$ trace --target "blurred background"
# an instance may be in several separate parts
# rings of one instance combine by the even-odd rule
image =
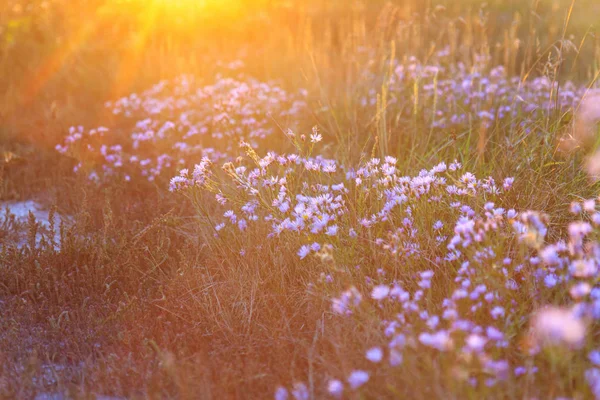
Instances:
[[[281,78],[289,85],[308,85],[316,68],[326,75],[328,68],[339,80],[347,72],[348,62],[362,45],[378,46],[383,39],[396,40],[397,53],[426,54],[451,23],[457,31],[455,41],[471,43],[473,52],[487,44],[492,50],[508,46],[518,59],[530,57],[529,63],[534,63],[536,55],[561,38],[567,10],[572,5],[570,0],[494,0],[484,3],[472,0],[449,1],[383,0],[285,0],[3,0],[0,8],[0,132],[38,138],[52,135],[65,128],[56,122],[66,118],[74,124],[92,117],[105,101],[148,86],[162,79],[184,73],[207,74],[216,62],[241,59],[258,78]],[[599,39],[592,26],[600,13],[600,3],[592,0],[574,1],[566,36],[576,45],[587,35],[581,50],[568,55],[584,60],[576,68],[562,71],[571,78],[588,79],[598,68]],[[427,18],[439,18],[439,24],[418,24]],[[518,51],[508,40],[519,39]],[[496,43],[484,43],[488,38],[495,38]],[[529,37],[536,38],[534,43],[527,43]]]

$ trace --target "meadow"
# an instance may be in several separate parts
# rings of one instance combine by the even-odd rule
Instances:
[[[230,398],[319,399],[584,399],[600,397],[600,153],[597,149],[600,126],[600,5],[590,0],[477,1],[411,0],[199,0],[4,0],[0,5],[0,359],[0,398],[72,399],[226,399]],[[17,216],[14,205],[34,201],[46,210],[47,222],[37,213]]]

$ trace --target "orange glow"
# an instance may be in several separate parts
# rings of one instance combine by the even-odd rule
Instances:
[[[142,55],[147,43],[150,32],[157,19],[160,14],[160,8],[155,4],[148,7],[147,12],[139,15],[139,29],[135,37],[130,53],[124,56],[120,64],[119,71],[116,78],[112,92],[112,97],[117,97],[121,95],[125,92],[132,81],[137,70],[140,65]]]
[[[225,14],[229,16],[239,13],[243,7],[248,6],[252,3],[255,5],[261,1],[252,2],[248,0],[147,0],[142,3],[150,10],[160,10],[161,15],[168,18],[187,17],[200,13],[207,13],[214,17],[217,14]]]
[[[66,39],[64,44],[58,48],[55,52],[49,55],[28,78],[22,94],[24,103],[29,104],[40,92],[48,82],[60,69],[68,58],[81,47],[81,46],[94,32],[100,20],[100,16],[104,9],[104,6],[96,10],[94,18],[90,21],[81,25],[77,31],[70,37]]]
[[[264,0],[104,0],[84,21],[69,34],[57,48],[43,59],[25,79],[21,91],[23,103],[30,104],[72,56],[82,49],[93,36],[102,35],[102,26],[109,25],[113,17],[124,17],[133,22],[134,28],[121,38],[127,43],[121,55],[110,93],[112,97],[121,96],[129,89],[142,62],[142,58],[152,36],[160,29],[173,35],[188,34],[199,27],[220,24],[220,21],[234,21],[245,14],[245,10],[267,4]]]

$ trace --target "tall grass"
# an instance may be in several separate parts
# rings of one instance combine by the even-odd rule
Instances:
[[[542,76],[561,83],[568,78],[583,86],[595,84],[600,70],[600,42],[594,2],[547,1],[437,2],[427,1],[235,2],[234,8],[199,8],[183,14],[149,8],[141,1],[6,1],[0,7],[0,145],[0,200],[36,197],[74,220],[72,224],[54,227],[61,235],[60,249],[52,243],[53,231],[36,243],[37,224],[3,218],[0,260],[0,378],[0,397],[25,399],[39,393],[68,392],[72,398],[95,393],[136,398],[270,398],[276,387],[305,381],[313,398],[325,396],[324,379],[343,376],[364,362],[365,345],[385,340],[378,318],[391,310],[375,306],[358,311],[355,319],[336,318],[331,312],[331,300],[353,285],[367,294],[383,268],[389,279],[403,279],[416,286],[416,274],[430,266],[429,260],[403,261],[378,248],[375,234],[354,245],[341,241],[334,244],[345,251],[328,253],[327,247],[302,262],[296,253],[302,242],[298,237],[267,238],[271,225],[257,225],[243,235],[225,233],[215,238],[214,223],[224,213],[207,193],[190,193],[192,201],[167,192],[169,175],[152,182],[137,180],[127,183],[108,180],[97,184],[71,171],[78,160],[57,155],[54,150],[73,125],[122,127],[123,121],[106,109],[105,102],[146,89],[161,80],[191,73],[202,83],[211,84],[219,70],[218,62],[244,61],[244,73],[261,80],[275,80],[289,92],[307,89],[309,110],[296,137],[316,125],[324,138],[318,152],[337,160],[340,168],[366,164],[371,157],[396,156],[398,170],[411,177],[441,161],[457,160],[479,177],[515,177],[514,189],[493,200],[507,208],[544,210],[550,217],[550,240],[562,237],[571,201],[596,195],[597,189],[580,170],[583,155],[563,156],[557,152],[557,141],[569,131],[572,112],[548,114],[533,121],[530,131],[510,127],[516,118],[486,129],[474,124],[459,129],[435,130],[426,118],[445,106],[446,98],[427,98],[420,80],[398,91],[393,78],[395,66],[410,64],[411,55],[427,65],[440,50],[448,51],[447,66],[462,63],[470,71],[482,55],[524,82]],[[364,393],[365,397],[507,398],[542,397],[572,394],[591,395],[583,382],[583,363],[557,363],[549,376],[522,384],[515,381],[500,390],[470,387],[458,381],[447,360],[427,352],[407,357],[401,374],[379,376],[382,385]],[[357,190],[346,195],[349,216],[366,215],[380,204]],[[451,221],[453,213],[425,205],[419,208],[418,229],[428,230],[438,220]],[[453,271],[442,271],[428,302],[441,301],[452,289]],[[522,307],[517,314],[527,316],[542,299],[529,299],[525,289],[514,297]],[[267,141],[288,153],[296,150],[282,132]],[[7,240],[23,228],[31,234],[29,244],[18,247]],[[299,172],[312,183],[335,184],[334,180]],[[421,244],[434,256],[438,250],[432,235]],[[369,107],[361,106],[361,98],[375,99]],[[497,241],[512,250],[512,241]],[[484,206],[477,197],[472,207]],[[247,166],[256,161],[248,154]]]

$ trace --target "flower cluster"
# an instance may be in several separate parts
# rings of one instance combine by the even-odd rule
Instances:
[[[600,397],[600,352],[590,348],[590,329],[600,317],[599,267],[600,263],[600,214],[596,198],[571,204],[571,212],[577,219],[567,224],[564,238],[551,242],[548,217],[541,211],[516,211],[506,195],[513,188],[513,177],[476,176],[457,161],[441,163],[415,173],[402,171],[395,156],[365,157],[359,162],[344,165],[315,151],[324,136],[316,127],[307,136],[288,129],[285,134],[296,152],[280,152],[270,140],[268,148],[260,143],[280,128],[277,122],[300,118],[306,107],[304,92],[293,96],[274,84],[239,76],[235,78],[218,77],[214,84],[203,85],[191,76],[159,83],[143,93],[131,95],[105,105],[121,121],[117,128],[100,127],[90,130],[74,126],[57,150],[82,160],[76,167],[95,179],[116,175],[130,181],[136,173],[151,181],[170,173],[170,191],[185,194],[193,202],[204,225],[223,246],[214,246],[243,256],[268,246],[294,249],[288,256],[293,262],[325,264],[328,270],[321,273],[322,282],[347,281],[346,290],[324,293],[331,301],[331,317],[380,328],[383,340],[361,349],[364,363],[345,367],[344,372],[323,383],[323,391],[339,399],[348,392],[365,390],[419,354],[429,354],[449,366],[456,382],[467,387],[493,387],[524,379],[536,381],[536,373],[548,367],[552,351],[586,352],[591,364],[585,375],[591,391]],[[529,130],[547,117],[572,111],[584,97],[586,90],[569,83],[560,86],[545,76],[524,81],[507,75],[503,67],[490,68],[485,57],[479,57],[473,67],[449,62],[442,51],[426,65],[413,58],[394,64],[388,81],[386,110],[409,122],[421,115],[433,132],[479,127]],[[278,387],[275,398],[309,398],[313,389],[298,381],[290,388]],[[360,101],[365,109],[378,103],[374,89]],[[356,259],[370,262],[361,268]]]
[[[55,147],[60,153],[72,155],[80,161],[75,170],[83,169],[93,177],[117,175],[129,181],[133,174],[140,174],[152,182],[166,170],[172,171],[176,166],[180,167],[190,161],[205,157],[213,161],[234,159],[238,154],[238,143],[242,140],[256,148],[266,138],[292,120],[299,120],[306,107],[306,91],[292,95],[273,82],[263,82],[240,75],[234,78],[218,75],[214,83],[205,85],[192,76],[182,76],[171,81],[163,81],[139,94],[135,93],[105,105],[119,122],[114,128],[104,127],[88,130],[80,126],[71,128],[63,143]]]
[[[300,259],[320,252],[324,245],[349,245],[374,240],[375,244],[396,257],[428,257],[441,259],[439,252],[421,249],[430,238],[439,246],[447,239],[445,225],[450,226],[461,216],[466,218],[474,213],[472,207],[486,199],[499,197],[512,186],[511,177],[500,187],[493,178],[479,179],[469,172],[461,172],[461,163],[440,163],[430,170],[423,170],[416,176],[403,175],[397,166],[398,161],[394,157],[373,158],[355,167],[342,166],[332,159],[311,156],[315,143],[300,145],[302,141],[293,133],[287,134],[298,145],[299,153],[281,154],[271,152],[260,158],[249,144],[243,144],[247,156],[238,158],[236,163],[224,162],[219,169],[207,159],[203,159],[192,171],[185,169],[171,179],[171,190],[187,193],[195,201],[199,194],[211,193],[222,210],[222,217],[213,221],[215,235],[221,235],[232,228],[234,233],[244,231],[252,224],[265,231],[266,238],[291,237],[298,246],[297,253]],[[434,224],[425,224],[422,217],[443,205],[449,205]],[[457,257],[455,252],[446,257]]]
[[[332,296],[331,310],[335,318],[363,318],[381,313],[378,322],[388,340],[365,349],[366,365],[358,365],[345,376],[337,376],[326,383],[326,390],[334,397],[367,387],[374,376],[388,376],[379,370],[399,367],[406,359],[425,351],[439,352],[452,366],[452,373],[467,386],[494,386],[527,376],[531,380],[544,365],[545,349],[559,347],[579,352],[587,347],[589,325],[600,316],[600,289],[595,288],[600,258],[600,243],[591,240],[600,221],[595,199],[573,204],[570,211],[584,218],[568,225],[566,240],[549,243],[548,216],[534,211],[519,212],[497,205],[507,201],[504,194],[512,190],[513,179],[480,178],[464,170],[460,162],[442,163],[413,176],[401,174],[394,157],[372,158],[354,167],[341,165],[332,160],[304,155],[270,153],[261,158],[247,145],[247,157],[219,167],[205,159],[190,173],[186,170],[172,181],[172,189],[197,196],[201,193],[210,193],[223,211],[221,219],[214,221],[215,236],[234,235],[240,240],[251,225],[263,232],[265,240],[287,240],[285,245],[296,244],[298,260],[303,260],[310,256],[336,264],[336,259],[368,254],[380,247],[391,264],[402,265],[401,279],[393,266],[378,268],[376,277],[358,281],[338,296]],[[297,382],[291,392],[281,386],[277,397],[303,395],[305,386]],[[341,266],[323,274],[323,281],[333,282]],[[572,305],[563,303],[565,293],[573,299]],[[597,376],[591,368],[588,381]],[[362,309],[380,310],[376,312],[356,312]],[[228,246],[235,247],[235,241],[228,238]]]
[[[389,80],[387,107],[390,111],[407,121],[413,121],[416,113],[422,115],[429,126],[443,130],[451,129],[458,130],[478,126],[489,128],[497,124],[503,127],[530,129],[536,124],[554,114],[560,117],[564,113],[573,111],[589,89],[584,86],[578,86],[571,82],[560,83],[546,76],[524,79],[514,76],[509,76],[504,66],[490,66],[489,57],[481,55],[475,57],[476,61],[471,66],[451,61],[447,50],[438,52],[425,64],[414,57],[410,57],[404,62],[396,62]],[[363,108],[377,105],[377,92],[372,88],[360,101]],[[377,80],[381,74],[368,70],[364,73],[368,79]]]
[[[445,240],[446,256],[429,262],[431,268],[410,274],[404,279],[385,283],[383,273],[369,284],[370,296],[364,295],[354,287],[332,302],[332,313],[352,318],[360,317],[339,306],[352,304],[353,309],[370,307],[386,311],[380,322],[388,343],[368,348],[363,356],[372,367],[357,369],[349,373],[345,383],[336,378],[328,383],[329,393],[336,398],[345,390],[355,390],[367,383],[372,375],[392,375],[381,371],[400,366],[404,359],[429,349],[452,361],[453,377],[474,387],[481,385],[494,386],[526,376],[534,380],[537,372],[548,365],[546,356],[558,349],[569,351],[592,362],[584,376],[596,397],[600,392],[600,352],[588,349],[593,343],[588,331],[600,318],[600,293],[598,269],[600,265],[600,215],[596,199],[571,204],[571,212],[581,218],[567,224],[567,238],[547,244],[548,220],[544,214],[530,211],[519,213],[486,203],[481,210],[474,210],[459,217],[454,226],[454,233]],[[433,291],[437,274],[443,275],[445,291],[450,286],[447,296],[439,296]],[[351,304],[350,299],[360,299]]]
[[[246,231],[251,225],[264,230],[267,238],[278,238],[284,236],[304,238],[304,244],[298,248],[298,257],[303,258],[310,254],[318,252],[323,248],[317,239],[334,238],[340,234],[340,221],[347,217],[347,189],[345,183],[336,181],[339,168],[337,161],[318,156],[313,158],[309,154],[317,141],[306,143],[289,131],[288,135],[298,147],[304,146],[304,155],[296,153],[288,154],[267,153],[264,157],[260,157],[250,144],[244,142],[240,145],[245,149],[245,157],[240,157],[234,162],[224,162],[219,169],[207,157],[195,166],[192,173],[185,169],[171,179],[170,190],[190,194],[192,199],[196,199],[199,195],[208,193],[214,196],[215,204],[223,210],[222,218],[214,222],[215,235],[220,235],[232,228],[234,233]],[[195,202],[200,208],[205,206]],[[313,136],[318,135],[315,128]],[[307,242],[311,237],[313,241]]]

